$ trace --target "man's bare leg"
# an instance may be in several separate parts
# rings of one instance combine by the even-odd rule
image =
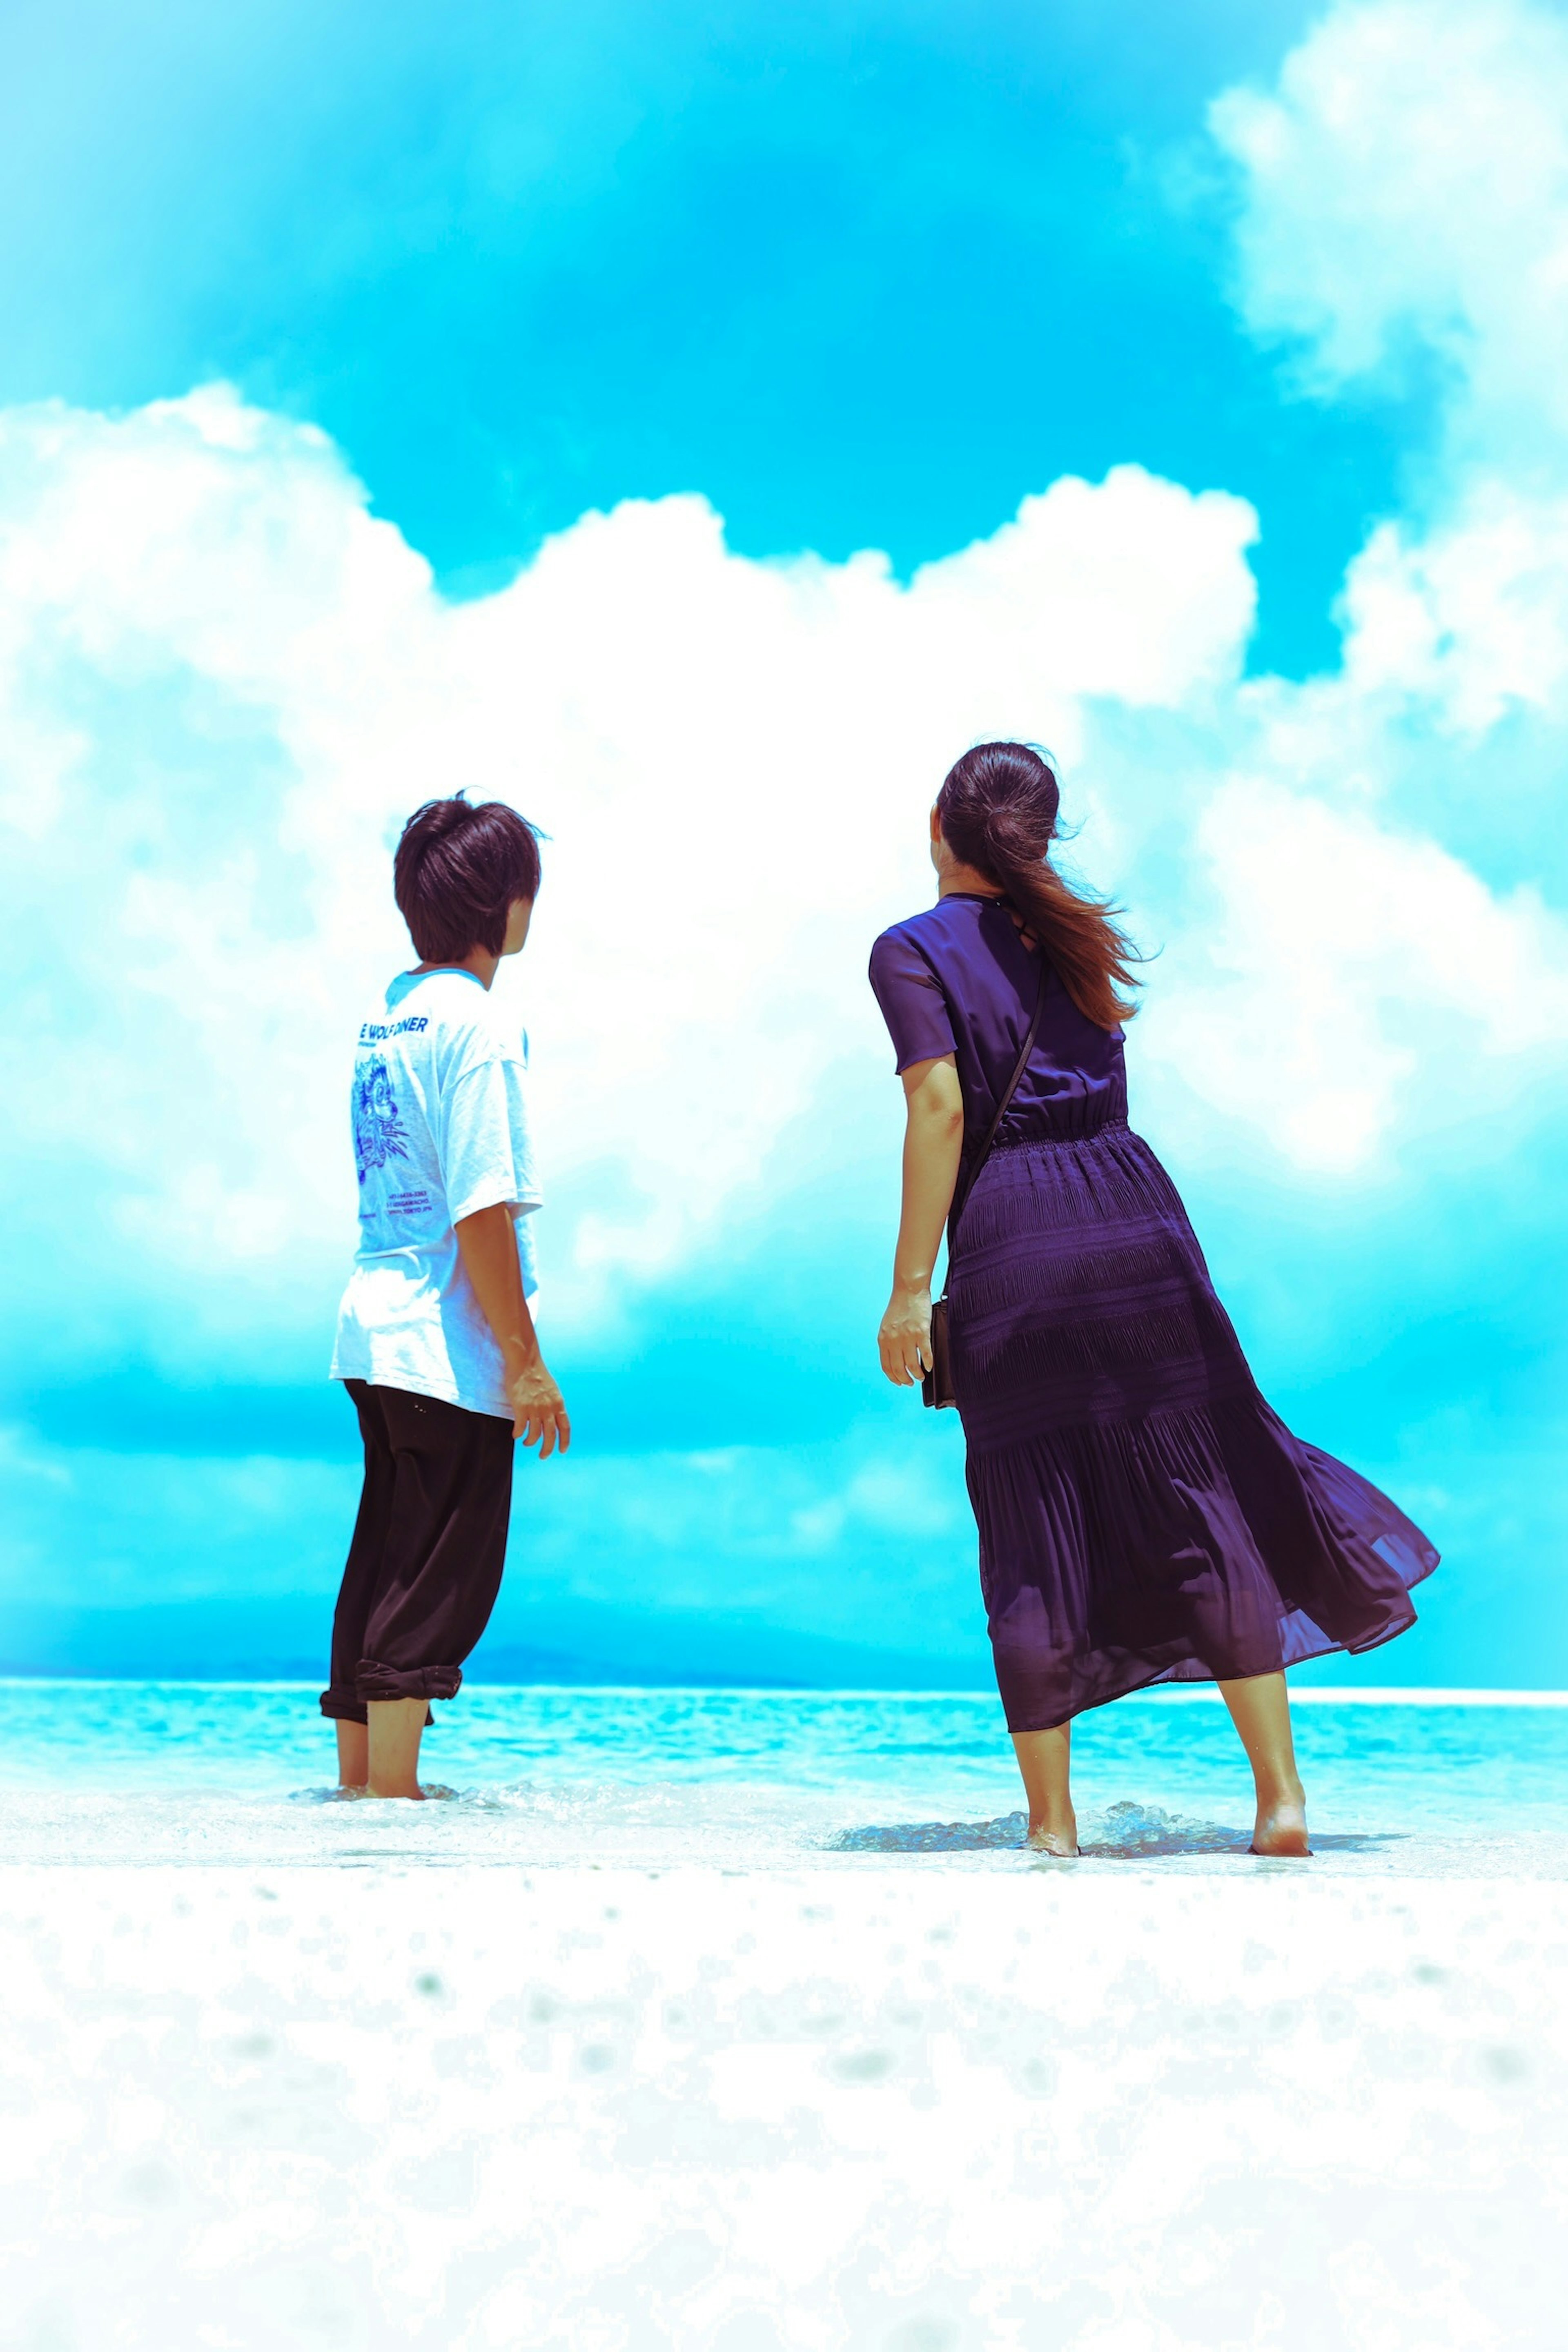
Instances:
[[[417,1774],[419,1748],[427,1709],[426,1699],[420,1697],[368,1702],[368,1794],[374,1798],[422,1799]]]
[[[1028,1801],[1028,1844],[1037,1850],[1069,1858],[1079,1852],[1076,1822],[1070,1794],[1070,1724],[1044,1730],[1013,1735],[1013,1740]]]
[[[336,1732],[340,1788],[358,1791],[365,1790],[368,1778],[368,1732],[366,1725],[338,1717],[335,1724]]]
[[[1257,1811],[1252,1851],[1262,1855],[1296,1856],[1309,1855],[1304,1790],[1296,1766],[1286,1679],[1282,1671],[1244,1679],[1222,1682],[1218,1685],[1253,1769],[1257,1795]]]

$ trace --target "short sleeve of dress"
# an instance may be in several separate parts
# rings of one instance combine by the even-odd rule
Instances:
[[[915,1063],[955,1053],[955,1040],[944,996],[931,969],[914,947],[896,928],[879,936],[870,957],[869,978],[895,1049],[896,1067],[900,1073]]]

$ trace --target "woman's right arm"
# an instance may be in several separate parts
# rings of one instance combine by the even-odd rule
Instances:
[[[905,1386],[918,1383],[931,1365],[931,1285],[942,1235],[956,1183],[963,1135],[963,1104],[953,1055],[911,1064],[902,1074],[907,1118],[902,1162],[902,1202],[891,1296],[878,1335],[882,1369],[891,1382]]]

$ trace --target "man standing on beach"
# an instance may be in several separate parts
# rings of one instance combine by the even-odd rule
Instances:
[[[541,1354],[527,1299],[535,1289],[530,1215],[540,1205],[524,1102],[525,1043],[496,1019],[489,993],[500,961],[524,947],[542,871],[534,830],[506,803],[468,804],[461,796],[428,803],[405,825],[395,859],[395,892],[421,961],[391,982],[383,1009],[361,1028],[351,1099],[360,1193],[361,1242],[340,1312],[331,1370],[353,1397],[364,1445],[364,1485],[334,1619],[330,1682],[320,1705],[336,1724],[341,1786],[378,1798],[419,1798],[418,1752],[431,1699],[452,1697],[494,1606],[505,1559],[515,1438],[539,1444],[541,1460],[571,1443],[565,1402]]]

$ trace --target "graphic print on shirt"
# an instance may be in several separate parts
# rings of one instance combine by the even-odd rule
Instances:
[[[362,1187],[369,1171],[385,1166],[390,1160],[408,1158],[406,1133],[401,1119],[389,1073],[384,1062],[377,1058],[372,1059],[354,1083],[353,1117],[358,1179]]]
[[[537,1292],[531,1214],[540,1205],[519,1038],[510,1021],[499,1024],[479,980],[467,971],[399,975],[358,1026],[357,1052],[345,1078],[347,1125],[357,1170],[358,1246],[340,1309],[332,1360],[333,1375],[424,1395],[511,1423],[505,1360],[465,1273],[459,1232],[450,1212],[506,1203],[510,1209],[525,1297]]]

